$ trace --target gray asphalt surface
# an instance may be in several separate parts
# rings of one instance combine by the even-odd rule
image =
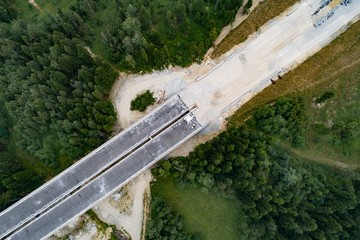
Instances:
[[[182,117],[181,119],[165,130],[127,157],[122,160],[95,180],[47,212],[37,218],[27,226],[16,233],[11,238],[11,240],[38,239],[45,237],[74,217],[84,212],[93,206],[100,200],[107,196],[120,187],[165,156],[175,148],[202,129],[202,126],[194,119],[192,124],[188,124]]]
[[[187,110],[187,108],[178,96],[174,96],[144,118],[139,121],[107,142],[59,175],[4,211],[0,215],[0,237],[2,237],[23,223],[29,220],[40,213],[45,209],[54,206],[62,198],[67,197],[67,194],[83,184],[90,178],[98,173],[107,166],[123,156],[137,146],[145,141],[152,132],[162,127],[177,118],[183,112]]]

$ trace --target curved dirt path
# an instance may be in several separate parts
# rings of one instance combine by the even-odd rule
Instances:
[[[198,77],[204,74],[217,64],[213,61],[209,61],[201,64],[193,64],[187,68],[173,67],[160,71],[155,71],[151,73],[126,75],[122,74],[115,82],[110,95],[112,101],[116,109],[118,117],[118,123],[122,128],[126,128],[148,112],[152,110],[157,105],[149,106],[145,112],[133,111],[130,110],[130,103],[137,95],[142,93],[147,90],[153,92],[157,102],[162,99],[163,100],[187,88],[189,83],[194,81]]]
[[[340,169],[350,169],[355,170],[359,168],[360,168],[360,164],[351,163],[347,163],[334,159],[330,158],[326,156],[315,156],[315,155],[300,151],[282,142],[279,142],[278,144],[296,156],[304,159],[333,167]]]

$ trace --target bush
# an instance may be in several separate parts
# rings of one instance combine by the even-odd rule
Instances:
[[[317,103],[322,103],[331,98],[335,95],[334,92],[330,91],[327,91],[318,98],[316,100]]]
[[[153,97],[153,93],[152,93],[148,90],[142,94],[138,95],[137,96],[134,100],[131,101],[131,105],[130,110],[134,111],[135,110],[139,110],[137,111],[143,112],[145,111],[147,107],[155,103],[155,98]]]
[[[248,14],[250,10],[251,6],[252,8],[253,2],[252,0],[248,0],[246,4],[244,5],[243,10],[243,14]]]

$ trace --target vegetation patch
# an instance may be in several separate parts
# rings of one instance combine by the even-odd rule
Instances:
[[[316,103],[323,103],[327,100],[332,98],[334,96],[334,92],[331,91],[327,91],[320,96],[321,97],[316,98]]]
[[[10,131],[11,127],[10,123],[10,119],[7,113],[4,103],[0,99],[0,211],[4,210],[7,207],[19,199],[27,194],[32,190],[40,185],[42,181],[42,177],[38,175],[35,171],[29,168],[24,168],[19,159],[15,154],[8,150],[8,147],[10,139]]]
[[[147,107],[155,103],[156,99],[153,97],[153,93],[150,92],[150,90],[146,90],[145,92],[139,95],[133,100],[131,102],[130,110],[134,111],[135,110],[139,110],[137,111],[143,112],[145,111]]]
[[[107,229],[112,228],[109,240],[115,240],[120,239],[118,235],[123,235],[117,230],[115,225],[111,225],[104,222],[100,219],[92,209],[89,209],[86,213],[95,223],[97,227],[97,229],[105,234],[107,230]]]
[[[163,201],[176,213],[181,215],[183,221],[179,222],[186,230],[192,233],[200,239],[217,239],[238,240],[243,239],[240,234],[247,229],[246,221],[243,221],[244,214],[236,208],[237,201],[233,198],[220,196],[216,193],[207,191],[199,191],[199,188],[176,184],[171,178],[167,177],[168,178],[160,178],[153,184],[151,189],[153,198]],[[152,218],[157,214],[163,216],[164,212],[164,209],[154,207],[154,203],[152,203],[153,214],[151,217],[153,223],[158,223],[158,220]],[[151,230],[154,226],[149,226],[146,228]],[[156,239],[162,239],[161,237]]]
[[[242,10],[243,12],[243,14],[248,14],[250,10],[251,6],[252,8],[253,2],[252,0],[248,0],[245,5],[244,5]]]

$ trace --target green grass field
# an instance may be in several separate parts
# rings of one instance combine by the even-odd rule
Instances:
[[[360,62],[347,68],[336,74],[322,80],[324,81],[315,87],[307,89],[298,93],[293,93],[289,95],[302,96],[307,104],[307,110],[308,120],[305,132],[305,142],[303,146],[299,148],[295,148],[291,146],[283,140],[278,140],[278,147],[286,149],[291,154],[298,158],[308,161],[312,161],[338,169],[360,169],[360,76]],[[325,92],[330,92],[335,93],[333,97],[320,104],[315,101]]]
[[[15,0],[15,4],[17,9],[18,9],[18,14],[25,20],[29,20],[33,19],[38,15],[38,11],[36,11],[35,7],[32,6],[28,1],[24,0]]]
[[[167,204],[183,217],[185,221],[186,227],[190,232],[199,232],[205,239],[210,240],[226,239],[227,240],[241,240],[241,232],[246,231],[247,226],[244,214],[240,212],[236,206],[237,202],[235,200],[219,197],[212,193],[204,193],[194,187],[187,187],[179,186],[169,179],[159,179],[152,187],[152,195],[159,196],[165,200],[166,200]]]
[[[37,0],[35,1],[43,11],[49,13],[53,13],[57,11],[57,9],[62,9],[66,8],[75,2],[77,0]]]
[[[360,64],[348,69],[338,76],[329,79],[325,85],[313,90],[307,98],[309,105],[309,115],[310,119],[308,128],[306,134],[305,151],[314,155],[322,156],[326,159],[334,159],[339,160],[356,167],[360,164],[360,87]],[[335,96],[327,101],[322,105],[316,105],[311,97],[317,97],[318,93],[325,90],[334,92]]]

